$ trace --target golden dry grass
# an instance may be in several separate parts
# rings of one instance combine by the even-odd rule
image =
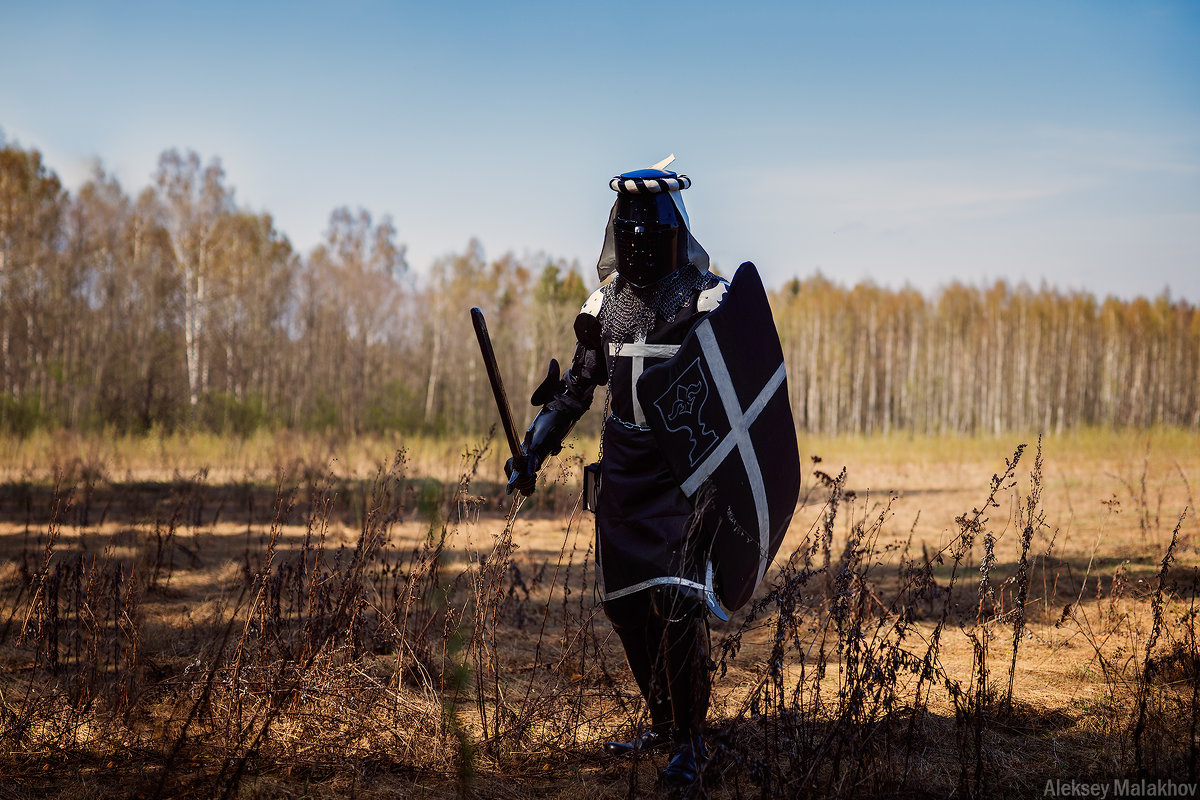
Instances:
[[[579,456],[595,449],[580,441],[546,472],[552,480],[506,527],[497,453],[488,450],[465,486],[462,443],[415,441],[401,469],[379,475],[400,440],[339,442],[282,435],[239,442],[212,440],[120,441],[60,435],[3,444],[5,482],[0,500],[0,708],[4,724],[0,772],[12,796],[501,797],[652,796],[660,756],[634,762],[605,759],[599,744],[640,724],[640,703],[617,643],[595,602],[590,519],[573,510]],[[1003,472],[1017,439],[857,438],[801,441],[802,452],[817,456],[755,621],[747,609],[713,629],[714,659],[720,663],[710,720],[717,753],[702,792],[723,798],[799,792],[846,797],[883,793],[954,795],[1040,792],[1045,780],[1148,774],[1186,778],[1196,719],[1195,581],[1200,541],[1193,497],[1200,479],[1200,437],[1187,432],[1091,432],[1045,440],[1042,477],[1033,481],[1034,443],[985,508],[992,476]],[[1022,532],[1035,483],[1045,524],[1032,524],[1025,615],[1010,706],[1006,703]],[[976,508],[986,517],[955,565],[950,552]],[[987,534],[995,539],[984,601],[979,590]],[[1178,523],[1172,562],[1159,593],[1160,563]]]

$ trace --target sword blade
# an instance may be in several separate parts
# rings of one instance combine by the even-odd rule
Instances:
[[[511,411],[501,377],[483,312],[478,307],[472,307],[470,314],[501,421],[509,447],[514,459],[522,459],[524,456],[513,420]]]

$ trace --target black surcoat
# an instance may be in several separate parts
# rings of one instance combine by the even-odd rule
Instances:
[[[702,531],[691,524],[692,505],[673,477],[646,420],[635,392],[636,380],[648,367],[664,362],[676,352],[690,330],[720,303],[729,282],[714,276],[706,282],[711,288],[697,290],[669,321],[657,318],[648,333],[623,336],[632,341],[613,341],[614,334],[604,331],[599,353],[580,342],[572,367],[565,376],[565,391],[551,402],[580,411],[589,405],[596,385],[604,385],[591,376],[607,377],[607,415],[603,425],[599,493],[596,512],[598,564],[606,601],[666,582],[702,588],[706,585],[709,543]],[[603,302],[618,302],[619,295],[607,296],[603,287],[591,296],[580,312],[599,318]],[[600,371],[583,367],[602,358],[608,368]]]

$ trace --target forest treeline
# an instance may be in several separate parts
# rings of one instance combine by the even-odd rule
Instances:
[[[540,379],[551,355],[567,361],[573,348],[571,322],[594,281],[572,263],[543,254],[487,257],[478,240],[436,260],[422,276],[411,271],[395,224],[361,209],[334,208],[322,242],[309,253],[298,253],[268,215],[239,206],[218,160],[170,150],[161,154],[151,183],[132,196],[100,167],[72,194],[36,151],[0,141],[0,428],[19,435],[44,426],[131,432],[204,429],[241,435],[262,427],[314,430],[478,433],[492,424],[495,414],[467,314],[472,305],[484,307],[520,425],[533,411],[521,400]],[[1200,320],[1196,306],[1164,297],[1126,300],[997,283],[985,289],[953,284],[932,296],[862,284],[849,289],[818,276],[794,280],[772,292],[798,427],[814,433],[1054,430],[1084,425],[1200,427]]]

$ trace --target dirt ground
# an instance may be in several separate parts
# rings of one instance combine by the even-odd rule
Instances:
[[[408,465],[386,482],[384,503],[361,457],[351,466],[236,467],[177,457],[172,474],[87,466],[96,457],[59,461],[58,475],[30,459],[10,469],[0,490],[0,796],[654,796],[661,754],[634,761],[608,759],[600,745],[645,723],[636,688],[595,598],[592,518],[575,508],[578,458],[546,470],[551,482],[506,525],[496,457],[489,454],[461,488],[453,477],[458,465]],[[1200,437],[1177,432],[1051,436],[1043,444],[1040,477],[1035,472],[1037,439],[881,438],[801,441],[807,461],[800,506],[757,601],[724,623],[713,620],[711,650],[717,669],[710,720],[718,758],[703,794],[736,797],[803,791],[823,796],[860,796],[891,787],[902,794],[1040,796],[1045,779],[1106,779],[1144,771],[1143,734],[1131,737],[1129,711],[1144,706],[1147,646],[1186,655],[1157,685],[1164,714],[1160,734],[1191,722],[1194,735],[1196,568],[1200,567]],[[797,774],[774,763],[774,789],[750,755],[796,714],[798,729],[819,740],[852,711],[856,737],[869,726],[918,718],[905,710],[834,699],[849,687],[887,682],[896,698],[913,697],[922,713],[903,746],[904,776],[881,744],[875,767],[861,776],[824,745],[771,744],[772,753],[805,754],[817,767],[781,786],[779,776]],[[993,696],[1006,694],[1013,649],[1014,610],[1024,609],[1010,705],[990,717],[974,748],[980,764],[967,782],[965,715],[985,713],[955,694],[954,685],[979,695],[982,642]],[[857,684],[852,638],[867,643],[863,652],[921,654],[935,642],[939,680],[897,670]],[[360,612],[336,618],[338,570],[353,570],[355,549],[368,528],[381,533],[367,568]],[[86,621],[103,603],[95,586],[103,564],[127,598],[110,627]],[[343,633],[313,639],[318,595],[333,608],[330,618],[346,623]],[[61,608],[47,610],[56,565],[78,564],[63,573]],[[294,669],[298,698],[276,703],[285,664]],[[1154,775],[1187,779],[1178,759],[1161,761]],[[977,520],[977,533],[955,563],[953,544]],[[916,568],[926,568],[934,589],[908,590]],[[847,629],[838,597],[853,595],[855,621]],[[798,610],[789,612],[772,593],[787,584]],[[1015,468],[992,489],[1019,444],[1028,444]],[[837,565],[853,562],[853,581],[839,589]],[[1021,579],[1022,531],[1032,530]],[[1164,587],[1161,561],[1175,538]],[[793,700],[769,688],[795,686]]]

